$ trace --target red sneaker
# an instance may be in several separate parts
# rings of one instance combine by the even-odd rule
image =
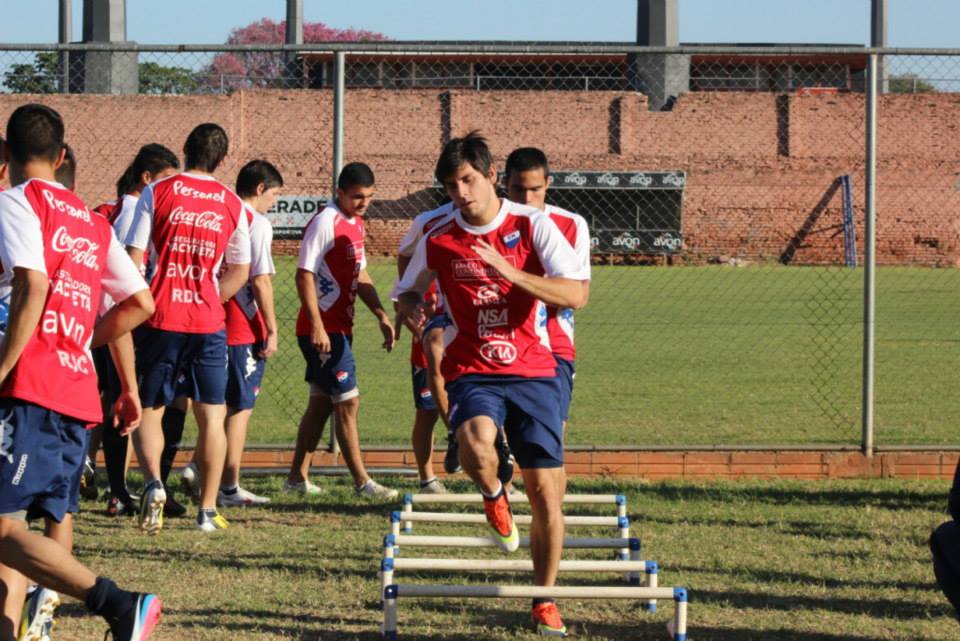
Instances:
[[[555,602],[547,602],[538,604],[533,606],[531,614],[532,620],[537,626],[537,634],[545,636],[567,637],[567,629],[562,620]]]
[[[494,540],[504,552],[513,552],[518,549],[520,543],[518,530],[514,521],[506,492],[502,490],[499,496],[495,500],[484,497],[483,502],[486,518],[494,534]]]

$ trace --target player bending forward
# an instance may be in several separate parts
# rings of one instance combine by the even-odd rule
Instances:
[[[496,197],[496,172],[486,141],[475,132],[448,142],[437,163],[436,174],[456,207],[451,222],[432,231],[419,244],[398,287],[400,312],[422,322],[422,295],[436,278],[456,331],[444,354],[442,366],[450,403],[450,422],[457,431],[462,466],[483,493],[486,517],[502,550],[513,552],[519,547],[519,536],[504,488],[497,476],[498,459],[494,444],[498,425],[503,425],[522,474],[532,510],[531,547],[536,585],[554,586],[564,537],[562,509],[563,461],[562,420],[556,366],[551,350],[542,344],[536,330],[538,301],[564,308],[580,308],[584,301],[583,281],[588,280],[574,252],[554,223],[541,211]],[[536,599],[531,612],[540,634],[563,636],[567,632],[554,602],[548,599]]]

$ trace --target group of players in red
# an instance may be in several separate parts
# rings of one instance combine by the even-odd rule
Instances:
[[[72,516],[76,511],[91,427],[106,419],[102,435],[114,513],[137,512],[144,532],[159,532],[165,517],[186,511],[166,490],[189,399],[200,428],[194,462],[182,474],[198,498],[197,528],[207,533],[228,527],[217,506],[268,502],[239,486],[239,465],[250,416],[269,356],[276,352],[278,335],[272,292],[271,229],[263,213],[272,207],[284,182],[273,164],[258,159],[242,167],[233,191],[213,178],[229,149],[225,131],[215,124],[198,125],[185,140],[183,172],[174,153],[158,144],[144,145],[117,184],[117,200],[90,211],[72,191],[76,161],[64,143],[64,122],[53,109],[34,104],[17,108],[7,123],[0,174],[9,173],[10,188],[0,194],[0,487],[0,641],[47,639],[60,592],[78,599],[105,618],[114,639],[145,641],[159,621],[162,605],[156,595],[123,591],[106,577],[98,577],[72,557]],[[359,496],[388,499],[398,494],[371,479],[362,462],[357,423],[359,393],[351,348],[354,304],[358,296],[377,318],[388,351],[405,324],[413,333],[412,373],[417,416],[412,437],[424,492],[445,491],[432,472],[432,429],[439,416],[448,426],[447,471],[461,468],[478,485],[496,542],[509,553],[520,545],[507,490],[516,457],[532,507],[531,549],[537,585],[555,582],[563,538],[563,432],[572,392],[574,365],[572,310],[585,305],[589,294],[589,234],[582,218],[544,203],[550,173],[545,155],[535,148],[519,148],[507,159],[505,186],[511,201],[497,196],[497,172],[485,140],[474,132],[446,144],[435,170],[451,202],[416,218],[400,249],[399,278],[394,287],[396,325],[384,308],[366,268],[363,217],[374,197],[374,172],[364,163],[350,163],[341,171],[335,200],[307,224],[295,277],[301,308],[296,330],[310,392],[285,490],[313,495],[322,491],[306,476],[325,423],[331,415]],[[567,632],[552,600],[536,600],[532,612],[541,634],[561,636]],[[146,481],[138,503],[126,488],[127,434],[132,438]],[[45,519],[44,537],[28,531],[28,519]]]

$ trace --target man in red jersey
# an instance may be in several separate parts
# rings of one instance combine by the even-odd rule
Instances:
[[[353,478],[357,494],[369,498],[388,499],[397,497],[397,491],[380,485],[369,476],[362,460],[358,431],[359,394],[352,345],[355,300],[358,296],[376,317],[384,339],[383,347],[390,352],[395,342],[394,328],[380,301],[373,282],[366,269],[363,216],[372,201],[374,190],[374,174],[366,164],[355,162],[346,165],[339,175],[336,201],[314,217],[306,227],[301,245],[296,280],[301,306],[296,329],[298,344],[306,362],[305,380],[310,384],[310,397],[299,427],[295,452],[285,489],[306,494],[318,494],[321,490],[308,479],[310,463],[328,417],[334,415],[336,432],[344,458]]]
[[[85,428],[100,421],[102,414],[89,349],[120,338],[153,313],[153,303],[145,282],[114,237],[107,221],[89,210],[74,194],[53,180],[64,155],[62,118],[52,109],[35,103],[16,109],[8,121],[6,154],[14,187],[0,195],[0,319],[3,335],[0,345],[0,559],[0,592],[3,602],[0,639],[7,641],[30,634],[39,639],[45,632],[45,616],[32,617],[25,631],[19,624],[25,585],[21,574],[46,587],[84,601],[89,609],[105,618],[115,639],[144,641],[160,619],[161,604],[157,596],[123,591],[106,577],[98,577],[77,561],[62,544],[28,531],[26,519],[43,516],[49,524],[62,522],[73,509],[86,447]],[[98,322],[105,294],[117,302]]]
[[[422,320],[422,295],[436,278],[455,331],[445,350],[442,367],[450,402],[450,421],[458,433],[461,465],[483,493],[486,516],[500,548],[511,553],[519,547],[519,537],[504,488],[497,476],[498,457],[494,446],[499,425],[503,425],[521,470],[532,510],[531,547],[536,585],[550,586],[555,583],[563,541],[562,490],[563,447],[559,389],[554,358],[536,330],[539,301],[560,307],[580,308],[585,300],[582,282],[588,278],[559,229],[543,212],[496,197],[496,172],[486,141],[475,132],[451,141],[445,147],[437,163],[436,176],[454,202],[453,220],[429,233],[418,246],[398,287],[401,314]],[[562,636],[567,633],[553,600],[534,600],[532,614],[540,634]]]
[[[224,304],[247,282],[250,264],[250,245],[247,216],[243,215],[243,203],[235,193],[212,177],[229,150],[226,132],[217,124],[207,123],[195,127],[184,144],[185,171],[144,187],[125,243],[135,263],[140,264],[145,250],[149,257],[147,272],[157,311],[135,335],[141,398],[144,407],[143,424],[133,440],[147,480],[141,501],[140,527],[152,535],[162,528],[163,508],[167,497],[161,478],[161,456],[164,445],[162,422],[165,406],[175,398],[177,377],[182,371],[186,374],[199,430],[197,450],[203,484],[196,526],[204,533],[227,528],[227,521],[216,511],[216,499],[226,451],[225,420],[226,367],[227,353]],[[225,268],[218,282],[222,264]]]

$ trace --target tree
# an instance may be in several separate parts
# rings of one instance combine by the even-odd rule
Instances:
[[[47,94],[60,92],[62,79],[60,69],[59,54],[55,52],[41,52],[36,54],[32,64],[20,64],[12,66],[4,75],[4,84],[10,93],[28,93]],[[194,71],[183,67],[169,67],[153,62],[139,63],[139,92],[147,94],[176,94],[193,93],[200,87]]]
[[[4,84],[11,93],[35,93],[39,94],[58,93],[61,81],[59,57],[56,52],[41,52],[36,54],[33,64],[20,64],[14,65],[4,75]]]
[[[199,84],[194,71],[183,67],[172,67],[164,66],[154,62],[146,62],[139,65],[139,91],[143,94],[189,94],[197,91]]]
[[[297,78],[303,72],[289,66],[286,56],[280,52],[261,52],[239,53],[228,52],[216,55],[208,66],[203,69],[203,82],[210,87],[240,88],[255,87],[285,87],[291,76]],[[276,22],[266,18],[248,25],[232,30],[226,44],[279,44],[285,41],[286,21]],[[337,41],[383,41],[388,39],[382,34],[369,31],[352,29],[338,30],[321,23],[305,23],[303,37],[305,43],[315,43]]]
[[[931,83],[920,78],[917,74],[911,74],[894,75],[890,75],[888,79],[889,93],[919,93],[936,92],[937,88]]]

